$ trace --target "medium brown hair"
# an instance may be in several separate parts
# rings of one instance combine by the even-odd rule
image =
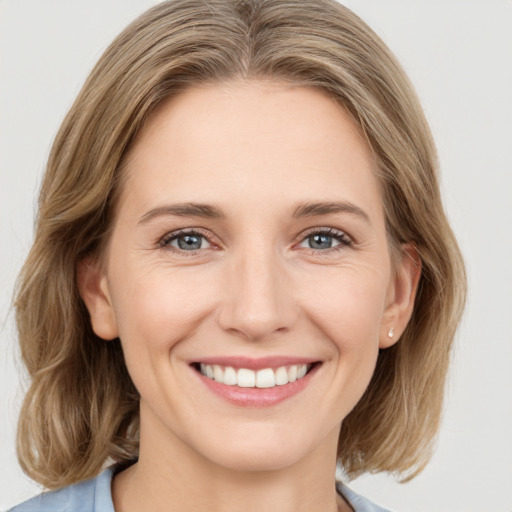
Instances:
[[[95,66],[63,123],[52,148],[40,194],[35,241],[18,281],[16,312],[22,356],[31,380],[20,416],[18,434],[18,459],[27,474],[51,489],[94,476],[107,461],[128,461],[138,455],[138,394],[126,370],[119,341],[107,342],[94,335],[86,309],[76,289],[76,264],[87,256],[100,256],[109,235],[123,167],[123,159],[148,116],[166,99],[193,85],[237,79],[276,79],[323,89],[348,109],[376,156],[390,243],[413,243],[422,261],[422,272],[413,315],[399,343],[380,352],[375,373],[365,395],[343,422],[337,455],[347,475],[354,476],[367,471],[390,471],[409,478],[421,470],[429,459],[432,442],[438,430],[451,345],[462,310],[465,293],[465,274],[460,252],[444,213],[439,190],[436,154],[430,131],[415,93],[397,61],[376,34],[353,13],[333,0],[175,0],[157,5],[138,18],[117,37]]]

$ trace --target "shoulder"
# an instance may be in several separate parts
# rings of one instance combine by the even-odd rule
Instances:
[[[78,483],[55,491],[46,492],[32,498],[9,510],[8,512],[114,512],[112,501],[111,492],[112,469],[107,469],[96,478]]]
[[[349,503],[351,505],[355,512],[390,512],[390,511],[379,506],[369,500],[358,494],[353,491],[340,482],[336,482],[336,486],[338,493],[342,495]]]

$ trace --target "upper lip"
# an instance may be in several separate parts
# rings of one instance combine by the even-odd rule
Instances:
[[[311,364],[321,362],[317,359],[308,357],[282,356],[270,356],[259,358],[254,358],[243,356],[215,356],[213,357],[207,357],[191,361],[190,364],[197,364],[201,363],[209,365],[217,365],[227,367],[242,368],[254,370],[258,370],[266,368],[278,368],[284,366],[307,364]]]

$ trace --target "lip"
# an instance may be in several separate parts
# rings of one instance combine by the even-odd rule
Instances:
[[[241,407],[261,408],[274,406],[298,394],[308,386],[321,366],[321,361],[305,358],[275,357],[269,357],[256,359],[241,357],[215,357],[211,358],[201,359],[201,363],[208,364],[217,364],[221,366],[231,366],[237,368],[245,368],[255,370],[297,364],[313,364],[312,368],[303,378],[287,384],[270,388],[244,388],[220,383],[203,375],[194,368],[194,362],[190,366],[191,370],[205,387],[209,391],[228,402]]]

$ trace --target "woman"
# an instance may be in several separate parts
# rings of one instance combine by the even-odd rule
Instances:
[[[136,20],[111,45],[92,72],[56,137],[41,190],[36,238],[18,284],[17,315],[23,357],[32,380],[20,417],[18,452],[23,469],[33,478],[56,492],[29,501],[12,510],[222,510],[380,510],[333,479],[337,461],[349,477],[369,471],[390,471],[410,479],[425,467],[438,426],[450,349],[464,299],[464,271],[459,251],[444,214],[437,183],[435,150],[421,108],[402,70],[377,36],[353,13],[333,1],[180,1],[162,2]]]

